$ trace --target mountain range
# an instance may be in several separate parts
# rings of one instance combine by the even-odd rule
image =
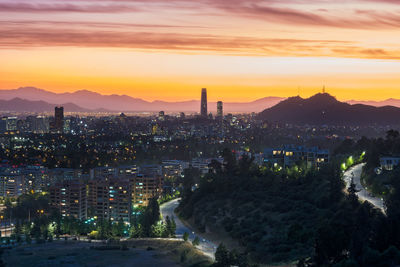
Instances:
[[[54,107],[58,105],[54,104],[50,104],[44,101],[31,101],[19,98],[14,98],[10,100],[0,100],[0,111],[5,112],[35,112],[39,113],[48,112],[54,112]],[[88,112],[92,110],[84,109],[72,103],[63,104],[65,110],[69,112]]]
[[[200,104],[200,100],[194,100],[177,102],[155,101],[151,102],[138,98],[131,97],[126,95],[104,95],[86,90],[82,90],[71,93],[55,93],[33,87],[23,87],[16,89],[4,90],[0,90],[0,100],[7,100],[12,102],[7,104],[4,102],[0,103],[0,110],[5,110],[5,105],[13,111],[27,110],[30,105],[22,104],[26,107],[19,107],[20,100],[35,101],[45,101],[44,106],[55,105],[61,105],[66,106],[66,103],[73,103],[77,107],[73,107],[74,111],[99,111],[97,110],[120,112],[157,112],[162,110],[168,112],[199,112]],[[259,112],[268,107],[272,107],[286,98],[278,97],[266,97],[250,102],[241,103],[229,102],[224,103],[224,112]],[[216,102],[208,102],[208,108],[210,112],[216,112]],[[73,111],[66,107],[65,107],[65,111]],[[37,103],[32,103],[36,110]]]
[[[376,107],[374,106],[359,104],[352,105],[348,103],[341,102],[332,96],[326,93],[320,93],[308,98],[304,99],[298,96],[289,98],[270,108],[268,108],[258,114],[258,118],[269,121],[274,121],[284,123],[300,124],[319,125],[372,125],[376,124],[381,125],[393,125],[400,124],[400,108],[391,106]]]
[[[94,92],[86,90],[82,90],[70,93],[56,93],[33,87],[23,87],[16,89],[4,90],[0,90],[0,111],[19,112],[53,112],[55,105],[63,105],[66,112],[157,112],[163,110],[167,112],[199,112],[200,100],[194,100],[177,102],[155,101],[151,102],[125,95],[104,95]],[[368,116],[362,115],[359,121],[368,121],[367,117],[372,118],[377,114],[387,114],[381,121],[388,121],[392,116],[384,112],[396,112],[395,107],[400,107],[400,100],[391,98],[384,101],[364,101],[350,100],[345,103],[339,101],[327,94],[318,94],[308,99],[304,99],[300,97],[292,97],[287,99],[280,97],[266,97],[250,102],[243,102],[239,103],[231,102],[224,102],[224,113],[245,112],[259,112],[263,111],[259,117],[264,117],[270,120],[283,120],[288,122],[293,121],[300,122],[307,118],[308,122],[322,122],[326,119],[330,122],[334,122],[334,117],[339,117],[347,112],[353,113],[345,116],[349,122],[360,110],[363,112],[372,112],[374,116]],[[208,108],[210,112],[216,112],[216,102],[208,102]],[[336,113],[331,114],[331,110]],[[316,114],[320,114],[319,118]]]
[[[390,106],[400,107],[400,99],[396,99],[391,98],[381,101],[368,101],[352,100],[346,101],[347,103],[352,104],[360,104],[373,106],[377,107]]]

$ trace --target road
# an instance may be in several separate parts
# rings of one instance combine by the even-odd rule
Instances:
[[[189,235],[189,241],[193,241],[196,236],[200,239],[200,243],[197,247],[200,251],[214,260],[214,256],[217,246],[212,242],[204,238],[199,234],[195,233],[195,231],[184,225],[182,221],[175,215],[174,211],[176,207],[178,207],[180,199],[176,199],[165,203],[160,206],[160,210],[163,217],[169,216],[171,218],[173,215],[176,225],[176,236],[181,238],[186,231]]]
[[[356,186],[356,189],[359,191],[356,193],[360,200],[369,202],[376,207],[381,210],[385,213],[384,204],[384,203],[383,199],[376,197],[372,196],[362,185],[360,180],[363,166],[366,165],[363,163],[361,164],[356,165],[345,172],[343,177],[346,183],[346,187],[348,188],[351,182],[352,177],[353,177],[353,181]]]

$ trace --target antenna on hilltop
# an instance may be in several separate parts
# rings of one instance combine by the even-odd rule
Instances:
[[[326,92],[325,86],[324,84],[322,91],[323,94],[327,93]]]

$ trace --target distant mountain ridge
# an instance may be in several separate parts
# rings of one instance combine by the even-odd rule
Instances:
[[[39,113],[48,112],[54,112],[54,107],[58,105],[54,104],[51,104],[44,101],[31,101],[19,98],[14,98],[10,100],[0,100],[0,111],[5,112],[35,112]],[[84,109],[72,103],[64,103],[62,105],[66,111],[71,112],[88,112],[93,110]]]
[[[85,110],[93,110],[104,109],[112,111],[129,112],[134,112],[147,111],[156,112],[162,110],[169,112],[198,112],[200,108],[200,100],[194,100],[177,102],[155,101],[151,102],[138,98],[131,97],[126,95],[104,95],[86,90],[82,90],[71,93],[55,93],[33,87],[23,87],[16,89],[4,90],[0,90],[0,100],[10,100],[17,98],[33,101],[43,101],[49,104],[55,104],[60,105],[66,103],[72,103],[80,107]],[[259,112],[268,107],[272,107],[286,98],[278,97],[266,97],[251,102],[241,103],[228,102],[224,103],[224,112]],[[208,102],[208,108],[210,112],[216,112],[216,102]]]
[[[400,124],[400,108],[391,106],[377,107],[359,104],[352,105],[348,103],[338,101],[337,99],[330,95],[325,93],[320,93],[308,98],[304,99],[300,97],[291,97],[270,108],[266,109],[258,114],[258,118],[269,121],[275,121],[284,123],[318,125],[371,125],[375,124],[382,125],[396,125]]]
[[[347,103],[352,104],[360,104],[373,106],[380,107],[387,106],[391,106],[400,107],[400,99],[396,99],[391,98],[381,101],[370,101],[352,100],[346,101]]]

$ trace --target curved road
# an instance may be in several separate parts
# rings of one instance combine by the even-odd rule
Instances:
[[[352,178],[358,192],[356,193],[360,200],[369,202],[384,213],[385,213],[384,203],[383,199],[376,197],[372,196],[362,185],[360,180],[363,166],[366,164],[364,163],[360,164],[359,164],[352,167],[344,173],[344,180],[346,183],[346,188],[348,188],[351,182]]]
[[[181,238],[186,231],[189,235],[189,241],[193,241],[196,236],[200,239],[200,243],[197,247],[200,251],[214,260],[214,256],[217,246],[212,242],[202,237],[193,230],[188,227],[175,215],[174,211],[179,204],[180,199],[176,199],[165,203],[160,206],[160,210],[163,217],[169,216],[171,219],[173,216],[176,224],[176,233],[177,237]]]

